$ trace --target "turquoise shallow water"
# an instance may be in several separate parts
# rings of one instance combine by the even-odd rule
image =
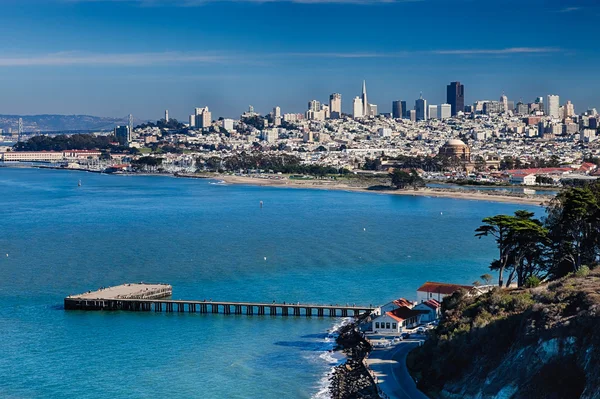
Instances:
[[[323,377],[333,364],[326,333],[339,319],[258,317],[185,314],[66,312],[61,308],[63,296],[124,282],[147,281],[172,283],[175,298],[202,299],[378,304],[400,296],[414,298],[416,288],[427,280],[469,283],[485,272],[495,252],[492,242],[477,240],[472,233],[483,217],[531,207],[497,203],[363,193],[219,185],[210,181],[141,176],[111,176],[77,172],[0,168],[0,377],[0,398],[139,398],[158,397],[181,398],[312,398],[323,388]]]

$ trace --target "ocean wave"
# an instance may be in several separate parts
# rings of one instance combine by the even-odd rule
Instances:
[[[225,185],[227,184],[226,181],[222,180],[219,180],[215,182],[209,182],[209,184],[214,185]]]
[[[335,369],[335,367],[345,361],[345,356],[340,352],[334,352],[333,350],[336,344],[336,339],[339,335],[339,331],[341,327],[352,322],[352,318],[342,318],[344,319],[337,320],[328,331],[327,335],[321,340],[323,350],[315,356],[315,360],[330,367],[328,369],[318,382],[316,386],[317,392],[311,396],[311,399],[330,399],[330,394],[329,390],[330,386],[330,379]]]

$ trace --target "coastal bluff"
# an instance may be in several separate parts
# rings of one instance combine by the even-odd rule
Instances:
[[[538,399],[596,399],[600,397],[600,302],[600,270],[593,270],[587,274],[572,275],[535,288],[505,290],[497,289],[475,298],[459,291],[443,302],[444,319],[427,342],[409,354],[407,364],[420,389],[432,398],[449,399],[461,398],[472,399]]]

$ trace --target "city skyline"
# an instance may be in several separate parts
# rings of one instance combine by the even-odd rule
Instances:
[[[278,104],[284,112],[303,112],[306,102],[314,98],[325,104],[332,93],[342,93],[342,113],[352,113],[352,99],[359,94],[356,82],[368,81],[369,102],[379,105],[379,112],[391,112],[393,100],[406,100],[410,108],[421,92],[430,104],[446,103],[445,85],[456,80],[467,87],[465,105],[477,100],[496,99],[503,93],[516,102],[556,93],[581,108],[600,107],[600,81],[594,77],[600,57],[584,40],[593,35],[592,23],[600,13],[600,7],[592,1],[577,0],[565,7],[564,2],[536,0],[525,4],[508,0],[502,6],[483,4],[475,10],[467,1],[285,1],[98,1],[26,0],[32,7],[22,8],[23,1],[7,1],[0,17],[0,31],[5,38],[0,59],[0,114],[84,114],[106,116],[133,114],[144,119],[155,119],[169,108],[171,117],[185,122],[191,106],[209,106],[215,116],[235,117],[251,103],[263,115]],[[490,12],[496,20],[511,20],[501,36],[488,29]],[[398,17],[402,22],[397,35],[388,35],[390,27],[398,25]],[[449,19],[456,23],[454,35],[447,35]],[[208,17],[200,23],[188,15],[200,13]],[[544,21],[543,28],[532,22],[532,15]],[[322,35],[307,34],[307,25]],[[418,41],[411,38],[414,31],[422,32]],[[356,36],[358,24],[366,34]]]

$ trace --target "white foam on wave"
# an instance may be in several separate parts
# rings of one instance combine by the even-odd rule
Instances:
[[[352,318],[345,318],[335,322],[328,331],[328,333],[323,340],[323,350],[316,357],[320,363],[324,363],[330,366],[327,372],[322,377],[317,384],[318,391],[310,397],[313,399],[330,399],[330,395],[329,391],[330,385],[330,379],[333,373],[335,367],[345,361],[345,356],[340,352],[332,352],[336,344],[336,339],[339,335],[339,329],[352,321]]]
[[[220,180],[216,182],[209,182],[209,184],[216,185],[225,185],[226,183],[226,181],[222,180]]]

